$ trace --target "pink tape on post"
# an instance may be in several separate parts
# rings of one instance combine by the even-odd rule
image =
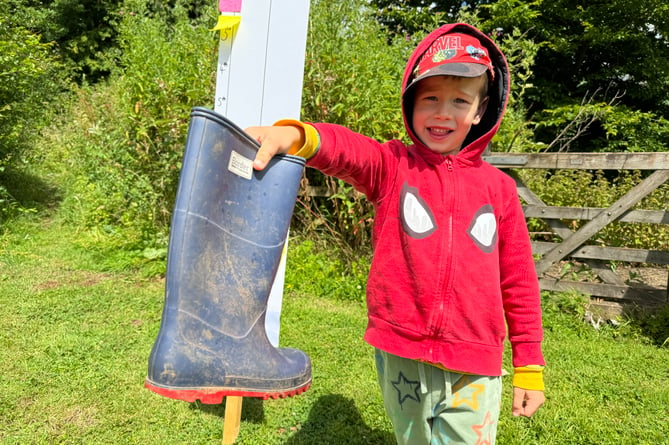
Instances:
[[[237,13],[241,12],[241,4],[242,0],[219,0],[219,12],[232,12]]]

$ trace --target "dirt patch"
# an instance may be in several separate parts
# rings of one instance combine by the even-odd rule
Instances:
[[[629,315],[653,312],[669,304],[669,295],[667,295],[667,286],[669,279],[669,266],[652,266],[641,264],[619,264],[614,267],[608,267],[608,284],[636,289],[636,294],[646,289],[651,290],[656,295],[660,295],[660,300],[656,299],[650,300],[608,298],[592,295],[589,301],[588,314],[598,322],[602,320],[612,320],[624,314]],[[544,275],[545,278],[550,278],[566,282],[595,283],[606,283],[603,279],[598,276],[596,272],[583,262],[573,261],[564,261],[552,266]],[[661,294],[668,297],[662,299]]]
[[[625,280],[631,283],[644,284],[654,288],[666,288],[669,281],[669,267],[662,268],[648,267],[622,267],[619,273],[623,276]]]
[[[621,281],[629,285],[640,287],[649,287],[659,289],[666,289],[669,279],[669,266],[655,266],[655,267],[643,265],[619,265],[615,268],[611,267],[610,270],[616,274]],[[587,282],[603,282],[592,269],[582,262],[574,261],[563,261],[552,266],[544,275],[548,278]]]
[[[32,288],[37,292],[46,291],[72,285],[83,287],[91,287],[111,278],[111,275],[102,273],[83,271],[78,271],[76,272],[70,273],[57,278],[58,279],[53,278],[37,284]]]

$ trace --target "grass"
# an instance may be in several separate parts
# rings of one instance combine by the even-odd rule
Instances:
[[[0,444],[221,444],[224,406],[193,404],[163,398],[143,388],[148,355],[158,330],[163,300],[164,282],[137,274],[106,271],[88,249],[81,249],[80,235],[55,221],[35,219],[17,223],[0,235],[0,325]],[[598,331],[569,314],[547,303],[545,352],[549,365],[546,372],[547,403],[533,419],[510,417],[510,380],[505,378],[505,395],[498,444],[665,444],[669,435],[669,349],[654,346],[642,337],[608,327]],[[376,382],[371,348],[361,340],[366,321],[364,304],[353,301],[339,301],[306,293],[291,285],[284,298],[281,343],[308,352],[313,364],[313,386],[303,395],[282,400],[244,399],[239,444],[394,444]]]

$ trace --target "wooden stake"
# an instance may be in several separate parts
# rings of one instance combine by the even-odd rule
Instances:
[[[227,396],[226,401],[224,419],[223,434],[222,445],[229,445],[233,444],[238,436],[240,428],[241,412],[243,396]]]

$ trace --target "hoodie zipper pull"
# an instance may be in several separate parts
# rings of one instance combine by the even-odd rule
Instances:
[[[449,155],[449,157],[446,158],[446,162],[447,168],[448,171],[451,172],[453,171],[453,164],[452,160]]]

